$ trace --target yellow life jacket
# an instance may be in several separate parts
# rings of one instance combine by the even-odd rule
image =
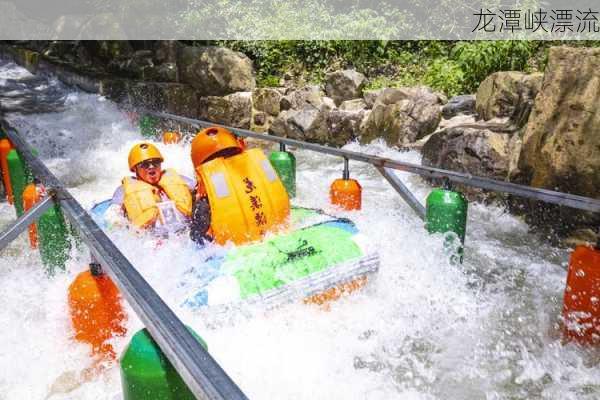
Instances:
[[[129,219],[136,227],[145,227],[155,222],[159,214],[157,203],[161,202],[160,190],[164,191],[170,200],[174,202],[176,208],[185,216],[190,217],[192,212],[192,196],[189,188],[185,181],[173,170],[170,169],[163,172],[161,178],[156,187],[143,181],[130,177],[124,178],[122,182],[124,193],[124,199],[123,204]]]
[[[203,183],[209,201],[211,212],[211,229],[215,242],[223,244],[230,240],[237,244],[241,244],[261,239],[267,231],[285,227],[289,216],[290,208],[288,195],[280,179],[268,160],[260,149],[249,149],[237,155],[226,158],[217,158],[198,166],[196,170],[198,177]]]

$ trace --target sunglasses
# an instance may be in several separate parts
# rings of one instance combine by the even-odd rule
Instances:
[[[159,168],[161,165],[161,161],[159,160],[147,160],[138,164],[140,168],[147,169],[154,167],[155,168]]]

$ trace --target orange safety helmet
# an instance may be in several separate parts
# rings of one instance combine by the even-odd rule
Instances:
[[[218,127],[209,127],[197,133],[191,144],[191,155],[194,166],[196,168],[203,163],[208,160],[215,157],[215,155],[220,155],[224,156],[237,154],[243,151],[243,148],[234,134],[226,128]]]
[[[128,161],[130,171],[135,172],[136,165],[144,161],[152,159],[159,159],[162,163],[164,160],[160,152],[157,147],[150,143],[140,143],[133,146],[129,152]]]

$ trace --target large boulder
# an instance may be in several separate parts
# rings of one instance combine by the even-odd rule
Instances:
[[[245,129],[249,129],[251,125],[252,111],[252,92],[238,92],[223,97],[215,96],[209,96],[200,99],[200,118],[208,120],[217,123]]]
[[[254,73],[251,60],[241,53],[224,48],[211,46],[203,47],[191,47],[187,46],[181,48],[178,53],[179,78],[182,82],[190,84],[198,90],[202,96],[222,96],[237,92],[252,91],[256,85]]]
[[[270,133],[276,135],[305,141],[331,145],[340,147],[353,140],[358,137],[360,124],[364,117],[365,111],[346,111],[332,108],[325,104],[317,108],[307,103],[301,110],[287,110],[282,112],[273,122],[270,128]]]
[[[377,99],[384,89],[376,89],[372,90],[367,90],[363,91],[363,99],[365,102],[367,108],[370,109],[373,107]]]
[[[423,165],[488,177],[504,181],[508,173],[510,141],[511,135],[495,132],[489,129],[466,126],[457,126],[437,132],[431,136],[422,149],[422,161]]]
[[[269,130],[270,133],[277,136],[287,137],[300,140],[319,143],[326,143],[328,136],[328,128],[326,122],[326,116],[329,109],[325,107],[318,108],[308,104],[299,110],[288,110],[281,112],[279,116],[274,120]]]
[[[288,110],[292,109],[299,110],[304,108],[308,104],[314,107],[320,107],[324,101],[324,94],[317,85],[308,85],[294,90],[290,90],[286,95],[281,98],[280,105],[280,110]]]
[[[358,112],[366,109],[367,107],[365,101],[362,99],[354,99],[352,100],[347,100],[341,103],[339,107],[339,109],[343,111]]]
[[[366,79],[364,75],[354,70],[341,70],[326,74],[325,81],[325,91],[328,96],[332,98],[337,105],[341,104],[344,101],[362,97],[362,92]]]
[[[281,108],[280,103],[283,96],[282,96],[281,92],[276,89],[272,88],[258,88],[253,93],[253,102],[254,108],[258,111],[266,113],[272,116],[277,116],[280,112]]]
[[[532,107],[536,96],[540,89],[543,77],[543,73],[527,74],[520,72],[507,71],[509,72],[496,72],[487,77],[479,86],[476,96],[476,110],[480,117],[486,121],[495,118],[510,118],[516,121],[522,126],[527,122],[527,118]],[[525,112],[525,116],[521,115]]]
[[[413,87],[385,88],[374,92],[376,95],[374,105],[378,103],[388,105],[396,103],[402,100],[411,100],[440,106],[446,103],[447,101],[446,97],[442,94],[434,91],[430,88],[425,86],[417,86]],[[365,96],[365,100],[368,104],[367,96]]]
[[[327,113],[326,122],[328,130],[327,144],[340,147],[358,138],[360,134],[360,126],[365,116],[366,112],[363,110],[353,110],[349,111],[338,109],[332,109]]]
[[[451,98],[447,104],[443,106],[442,111],[442,115],[445,119],[449,119],[459,115],[471,115],[475,114],[476,103],[476,99],[475,95],[460,95]]]
[[[538,95],[525,132],[523,136],[518,168],[512,172],[512,179],[535,186],[596,198],[600,198],[600,110],[597,106],[600,102],[600,49],[588,48],[551,47],[542,86]],[[581,223],[597,224],[599,218],[567,210],[560,212],[559,218],[552,218],[563,227],[574,227]]]
[[[361,142],[367,143],[377,138],[383,138],[389,146],[403,146],[414,142],[434,132],[441,120],[441,113],[440,108],[442,100],[438,95],[426,88],[402,88],[398,89],[386,88],[378,95],[372,110],[361,125]]]

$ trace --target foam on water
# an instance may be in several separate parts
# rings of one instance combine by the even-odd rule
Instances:
[[[203,260],[187,239],[169,241],[157,249],[149,237],[135,237],[123,230],[109,233],[117,245],[183,321],[194,329],[207,341],[210,352],[251,399],[391,399],[597,399],[600,395],[600,354],[561,343],[557,328],[566,272],[567,252],[551,248],[529,234],[526,225],[498,207],[470,204],[465,263],[457,267],[448,264],[442,250],[443,237],[426,235],[421,222],[372,167],[351,161],[351,173],[363,186],[363,209],[358,212],[341,212],[328,205],[329,182],[341,175],[342,160],[297,150],[298,168],[298,205],[322,208],[353,219],[361,231],[377,246],[382,261],[380,272],[364,290],[332,304],[330,310],[295,303],[269,311],[250,309],[226,315],[197,314],[181,306],[185,293],[186,271]],[[0,330],[0,399],[116,399],[120,392],[119,368],[115,365],[94,378],[79,380],[76,373],[91,365],[87,347],[72,340],[66,296],[68,286],[89,260],[88,250],[73,248],[67,271],[48,279],[43,273],[38,254],[29,250],[24,234],[0,254],[0,320],[4,329]],[[127,154],[131,145],[142,137],[113,103],[98,96],[72,92],[67,94],[65,110],[56,113],[10,116],[11,121],[24,133],[46,163],[86,208],[110,196],[127,172]],[[193,177],[188,145],[158,145],[166,159],[165,165]],[[378,142],[368,146],[349,144],[347,148],[417,163],[421,160],[418,152],[399,153]],[[422,202],[432,188],[415,175],[398,174]],[[142,324],[128,305],[128,336],[113,340],[119,353]],[[14,218],[14,210],[5,203],[0,203],[0,228]],[[14,65],[0,69],[0,80],[27,75]]]

